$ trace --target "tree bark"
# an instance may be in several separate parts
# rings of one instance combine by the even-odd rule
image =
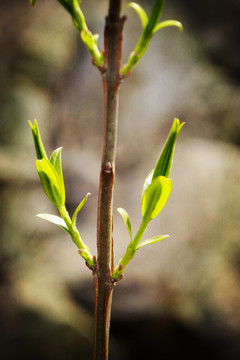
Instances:
[[[120,66],[121,54],[122,34],[124,19],[120,17],[121,5],[121,0],[110,0],[108,16],[106,17],[106,21],[104,37],[105,45],[105,57],[104,66],[102,72],[104,91],[105,122],[104,141],[102,163],[100,177],[98,209],[97,236],[97,265],[94,274],[95,299],[94,342],[94,360],[108,360],[108,355],[109,333],[113,285],[110,278],[111,272],[111,258],[113,253],[112,228],[112,210],[114,183],[115,163],[117,138],[118,116],[118,107],[120,80]]]

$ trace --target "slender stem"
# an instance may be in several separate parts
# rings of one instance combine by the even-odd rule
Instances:
[[[85,259],[87,265],[91,270],[96,268],[95,267],[95,257],[92,256],[89,249],[85,244],[82,239],[80,234],[77,229],[70,217],[65,206],[62,206],[59,210],[60,214],[66,225],[69,231],[69,233],[73,241],[76,245],[78,247],[78,251],[81,256]]]
[[[119,73],[121,54],[122,32],[124,19],[120,18],[121,0],[110,0],[109,5],[109,12],[106,19],[105,34],[105,55],[103,75],[105,113],[105,129],[103,153],[102,163],[100,177],[98,211],[97,238],[97,247],[98,253],[96,270],[94,274],[95,298],[95,313],[94,350],[94,360],[108,360],[108,355],[109,332],[110,322],[112,292],[113,288],[110,277],[111,269],[112,239],[112,210],[115,164],[117,136],[118,112],[118,104],[120,80],[120,75]]]
[[[135,254],[136,250],[137,247],[146,229],[149,222],[144,219],[143,219],[139,228],[133,240],[128,246],[124,255],[120,260],[114,271],[111,276],[111,277],[114,281],[118,281],[119,277],[121,280],[121,277],[125,270],[128,264]]]

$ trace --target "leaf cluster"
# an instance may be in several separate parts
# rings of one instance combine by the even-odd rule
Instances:
[[[48,159],[41,137],[37,121],[36,119],[33,125],[29,120],[29,124],[31,128],[35,146],[37,156],[36,165],[37,171],[44,191],[49,199],[57,208],[61,216],[61,217],[55,215],[43,213],[36,216],[55,224],[67,232],[71,237],[73,241],[77,246],[80,254],[86,261],[90,268],[95,267],[95,259],[91,254],[89,248],[84,243],[76,227],[76,220],[78,214],[85,204],[90,194],[89,192],[77,207],[71,219],[66,209],[65,202],[65,188],[63,176],[61,156],[62,148],[59,148],[53,151],[49,159]]]
[[[120,71],[121,77],[124,78],[129,75],[133,68],[144,55],[149,45],[154,34],[161,29],[171,26],[177,27],[181,30],[183,29],[182,25],[179,21],[173,20],[167,20],[159,23],[160,17],[161,17],[165,1],[163,0],[155,0],[154,4],[148,17],[144,9],[138,4],[134,2],[130,2],[128,6],[136,11],[141,21],[143,29],[140,37],[134,49],[130,54],[127,63],[123,65]],[[71,16],[74,24],[80,33],[81,38],[91,55],[93,60],[93,64],[97,66],[102,72],[104,63],[104,52],[99,50],[98,45],[99,34],[92,34],[87,25],[85,17],[81,9],[81,0],[57,0]],[[31,5],[34,6],[36,0],[30,0]]]
[[[142,33],[137,43],[135,49],[131,53],[128,60],[127,64],[124,65],[120,71],[123,77],[125,77],[129,74],[132,69],[144,55],[150,43],[153,36],[157,31],[166,27],[173,26],[177,27],[181,30],[183,29],[182,25],[179,21],[173,20],[167,20],[159,23],[160,18],[162,14],[164,4],[165,0],[156,0],[151,10],[149,17],[147,15],[144,9],[138,4],[134,2],[129,2],[128,6],[135,10],[139,16],[143,28]]]
[[[141,241],[143,235],[150,221],[156,217],[162,210],[166,204],[172,189],[172,181],[169,177],[177,138],[180,131],[184,123],[182,123],[176,118],[175,118],[164,146],[154,169],[149,173],[144,182],[141,195],[141,201],[142,221],[134,238],[132,235],[132,227],[129,215],[123,208],[119,208],[118,211],[121,215],[130,236],[130,242],[123,257],[119,262],[112,275],[113,281],[118,281],[121,277],[125,269],[129,262],[133,257],[136,251],[144,246],[158,242],[170,236],[168,235],[160,235],[149,238],[145,240]]]
[[[144,246],[158,242],[168,237],[170,235],[158,235],[142,240],[145,231],[150,221],[157,217],[165,206],[172,190],[172,181],[169,177],[177,138],[181,129],[184,124],[175,118],[164,146],[154,169],[149,173],[144,182],[141,194],[141,205],[142,221],[135,236],[133,236],[130,218],[126,210],[122,208],[117,209],[123,219],[130,237],[130,241],[124,255],[114,270],[111,278],[113,282],[117,281],[121,278],[126,267],[135,254],[136,251]],[[77,246],[80,254],[86,261],[89,268],[94,269],[96,265],[96,259],[91,254],[89,249],[82,239],[76,227],[76,220],[78,214],[88,199],[89,192],[79,204],[71,218],[66,210],[65,201],[65,188],[63,175],[61,158],[62,148],[55,149],[49,159],[44,148],[36,119],[34,123],[29,122],[32,131],[37,157],[36,166],[42,186],[47,196],[50,200],[58,209],[60,216],[48,214],[39,214],[38,216],[43,219],[55,224],[67,232]],[[178,21],[174,20],[160,21],[165,0],[155,0],[154,4],[148,16],[143,8],[136,3],[130,2],[128,6],[136,11],[141,21],[143,29],[139,39],[135,48],[131,53],[127,63],[121,68],[120,73],[122,78],[128,76],[133,68],[145,53],[154,34],[161,29],[170,26],[175,26],[182,30],[182,24]],[[80,33],[81,39],[91,54],[93,59],[93,63],[101,70],[103,69],[104,59],[104,53],[99,51],[97,43],[98,38],[98,34],[92,34],[88,27],[83,13],[81,9],[81,0],[57,0],[67,11],[72,17],[74,24]],[[30,3],[34,6],[36,0],[30,0]]]

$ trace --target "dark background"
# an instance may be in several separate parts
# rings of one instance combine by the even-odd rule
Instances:
[[[162,19],[175,18],[183,23],[184,33],[172,27],[156,33],[147,53],[121,88],[118,149],[114,208],[123,207],[128,211],[135,233],[140,220],[140,194],[145,177],[154,166],[174,117],[187,122],[180,134],[172,170],[173,190],[165,210],[151,224],[146,236],[169,233],[171,238],[139,251],[114,291],[111,328],[110,359],[177,359],[181,356],[187,359],[199,359],[205,357],[221,360],[234,360],[240,357],[240,256],[239,231],[240,203],[239,199],[240,167],[240,109],[239,0],[224,2],[215,0],[203,1],[175,0],[166,2]],[[38,0],[33,9],[26,0],[0,0],[0,220],[0,358],[4,360],[27,359],[43,360],[57,359],[92,359],[92,344],[94,295],[91,274],[79,256],[74,245],[61,230],[35,217],[37,213],[45,212],[56,213],[43,192],[35,169],[35,154],[28,121],[37,118],[48,152],[63,145],[63,164],[67,195],[67,207],[71,214],[88,191],[92,194],[78,218],[78,226],[84,240],[95,254],[97,192],[102,148],[103,114],[101,77],[82,44],[69,16],[55,0]],[[107,1],[83,0],[82,6],[90,29],[100,34],[100,48],[103,38],[104,17],[107,12]],[[124,1],[123,11],[128,17],[124,32],[123,62],[135,45],[141,30],[140,21],[132,9],[127,9]],[[114,212],[115,263],[121,257],[128,242],[127,232],[119,215]],[[140,1],[148,12],[152,1]]]

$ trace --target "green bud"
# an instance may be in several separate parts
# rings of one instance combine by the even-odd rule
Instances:
[[[43,145],[39,129],[36,118],[33,125],[30,120],[29,123],[29,124],[31,128],[34,142],[35,147],[36,151],[37,158],[40,160],[44,158],[48,159],[47,158],[47,155]]]
[[[181,129],[185,123],[180,123],[179,119],[175,118],[173,122],[172,126],[165,144],[158,160],[153,173],[151,182],[152,181],[158,177],[161,176],[169,177],[172,164],[173,156],[177,138],[179,133]]]
[[[36,161],[36,165],[39,176],[44,190],[49,199],[59,208],[65,205],[65,189],[62,170],[61,158],[61,154],[62,148],[59,148],[53,151],[51,155],[49,161],[43,145],[40,133],[36,119],[33,124],[29,121],[30,126],[32,131],[36,152],[38,160]]]
[[[166,204],[172,188],[172,182],[169,178],[176,142],[179,133],[184,123],[180,124],[179,120],[175,118],[173,122],[172,126],[165,144],[155,167],[148,175],[145,180],[142,191],[141,198],[142,216],[148,220],[148,221],[156,217]]]

